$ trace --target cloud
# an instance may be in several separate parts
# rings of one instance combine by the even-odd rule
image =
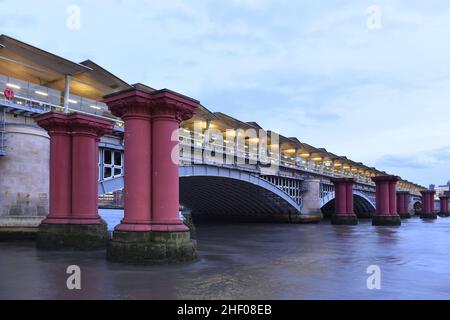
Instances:
[[[381,160],[377,162],[379,166],[385,167],[396,168],[408,168],[421,169],[430,167],[430,163],[423,159],[417,158],[416,155],[406,155],[408,156],[402,155],[398,156],[392,155],[385,155]]]
[[[65,28],[66,8],[72,1],[52,1],[31,2],[25,6],[16,1],[0,1],[0,12],[8,12],[9,22],[0,19],[3,32],[47,50],[78,61],[89,58],[131,83],[142,82],[157,88],[167,87],[195,97],[210,109],[227,113],[245,121],[256,121],[268,129],[280,129],[280,133],[287,136],[297,136],[300,140],[365,163],[425,184],[448,180],[448,169],[434,152],[446,153],[450,136],[448,121],[450,117],[450,65],[447,60],[450,55],[450,4],[446,1],[431,0],[426,2],[379,0],[382,29],[370,30],[366,27],[368,3],[348,0],[323,2],[282,0],[278,1],[249,0],[215,1],[150,0],[78,1],[82,9],[82,28],[74,33]],[[34,19],[33,28],[17,23]]]
[[[450,180],[450,171],[449,167],[450,159],[450,145],[432,150],[428,150],[425,152],[412,152],[408,154],[384,155],[375,161],[375,166],[384,167],[391,171],[401,175],[409,175],[413,172],[417,173],[421,173],[419,178],[415,181],[428,186],[428,181],[434,181],[438,184],[442,184],[446,181]],[[428,180],[432,178],[434,180]]]

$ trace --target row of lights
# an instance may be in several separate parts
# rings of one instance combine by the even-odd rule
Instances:
[[[359,170],[357,168],[353,168],[347,164],[335,163],[328,161],[324,161],[325,167],[329,167],[333,166],[337,168],[341,168],[344,170],[350,171],[354,173],[358,173],[364,176],[364,175],[368,177],[375,176],[375,174],[369,171]],[[318,162],[323,161],[323,157],[311,157],[311,154],[305,152],[299,154],[299,157],[304,159],[309,157],[313,161]],[[283,153],[292,154],[297,151],[294,149],[285,149]],[[258,143],[260,139],[256,138],[250,138],[248,142],[254,142]],[[227,129],[227,135],[231,133],[231,136],[235,136],[235,132]],[[295,160],[295,158],[289,156],[283,155],[283,158],[288,159]],[[190,131],[184,128],[182,130],[188,133]],[[212,123],[209,128],[216,127]],[[203,128],[206,128],[206,122],[204,122]],[[224,140],[225,144],[229,142],[228,140]],[[244,147],[248,150],[248,145]],[[268,152],[273,156],[273,152]],[[202,136],[204,134],[199,134]],[[258,149],[253,149],[256,150]]]
[[[12,83],[6,83],[6,86],[15,89],[20,90],[21,88],[20,86]],[[47,97],[48,95],[48,93],[39,90],[35,90],[34,92],[39,95]],[[101,109],[101,107],[94,105],[90,105],[90,107],[94,109],[99,110]],[[76,100],[70,99],[69,98],[69,103],[75,104],[79,103]]]

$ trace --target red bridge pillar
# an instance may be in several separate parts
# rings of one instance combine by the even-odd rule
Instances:
[[[401,219],[397,212],[397,203],[396,184],[398,180],[398,176],[378,176],[372,178],[376,185],[376,212],[372,220],[372,225],[401,225]]]
[[[354,178],[334,178],[331,180],[334,184],[335,188],[335,213],[331,219],[331,223],[335,225],[354,225],[358,224],[358,220],[356,215],[354,212],[354,203],[353,190]]]
[[[450,196],[448,193],[446,193],[438,198],[440,198],[440,215],[446,217],[450,215],[448,207],[448,204]]]
[[[150,94],[141,91],[133,90],[105,100],[112,113],[117,116],[123,118],[125,131],[124,136],[124,217],[119,225],[115,226],[116,231],[151,231],[151,129]]]
[[[433,190],[424,190],[426,191],[421,191],[422,197],[422,211],[420,215],[421,218],[426,219],[437,219],[437,215],[435,211],[434,210],[434,199],[435,191]]]
[[[50,137],[50,211],[48,217],[41,223],[37,236],[37,247],[43,249],[79,249],[83,250],[96,248],[106,244],[107,238],[107,232],[106,225],[98,215],[98,139],[112,129],[112,123],[92,116],[77,114],[64,114],[52,112],[35,117],[36,122],[47,131]]]
[[[180,121],[190,119],[199,106],[199,102],[166,89],[150,92],[144,92],[134,88],[105,97],[105,101],[113,113],[123,119],[125,123],[125,166],[124,170],[125,188],[125,215],[121,223],[116,227],[107,251],[107,256],[109,260],[125,262],[148,263],[160,261],[181,261],[196,258],[196,242],[190,239],[190,231],[179,217],[178,134]]]
[[[397,209],[398,213],[401,218],[411,218],[411,213],[410,215],[409,209],[410,193],[407,191],[398,191],[397,194]]]

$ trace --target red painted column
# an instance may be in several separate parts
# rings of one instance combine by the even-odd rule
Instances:
[[[440,213],[445,215],[449,213],[448,208],[449,195],[443,195],[439,197],[440,199]]]
[[[71,114],[69,117],[72,130],[72,209],[71,224],[101,224],[102,222],[98,213],[98,144],[97,140],[103,135],[112,130],[112,123],[93,116],[78,114]]]
[[[354,180],[352,179],[347,181],[345,185],[346,189],[346,202],[347,210],[346,212],[351,215],[354,215],[354,205],[353,188]]]
[[[105,101],[113,114],[122,118],[125,124],[125,153],[124,157],[125,201],[125,217],[116,228],[107,249],[107,258],[113,261],[141,263],[145,264],[164,261],[171,262],[193,260],[196,256],[196,242],[190,239],[189,229],[179,217],[178,130],[181,121],[191,118],[200,105],[198,101],[168,90],[152,91],[138,83],[132,88],[105,97]]]
[[[409,210],[409,192],[407,191],[398,191],[397,194],[397,213],[403,218],[410,218],[411,216]]]
[[[429,191],[427,190],[425,191],[421,191],[422,197],[422,212],[426,212],[427,213],[431,211],[430,208],[429,203]]]
[[[376,188],[376,211],[378,211],[379,205],[381,203],[380,196],[381,192],[381,188],[380,183],[376,183],[375,190]]]
[[[377,201],[376,206],[376,212],[373,218],[372,224],[376,225],[400,225],[401,223],[400,217],[397,213],[397,201],[396,184],[398,180],[398,176],[378,176],[372,178],[376,185],[376,197]]]
[[[387,181],[380,181],[379,184],[379,203],[376,204],[377,213],[378,213],[382,215],[389,215],[390,213],[390,208],[389,203],[390,199],[389,194],[389,182]]]
[[[434,210],[434,199],[435,191],[433,190],[423,190],[425,191],[421,191],[422,197],[422,209],[421,218],[428,218],[435,219],[437,216]]]
[[[98,140],[100,136],[112,130],[113,125],[112,121],[105,121],[93,116],[74,113],[66,114],[51,112],[35,117],[36,122],[49,131],[50,141],[50,214],[39,227],[36,239],[36,244],[39,249],[58,249],[87,250],[100,248],[106,244],[108,234],[106,226],[98,214]]]
[[[391,181],[393,180],[389,181],[389,213],[392,215],[394,215],[398,213],[397,210],[397,193],[396,186],[397,180],[393,181]]]
[[[346,200],[347,202],[346,191],[346,184],[334,178],[333,182],[335,186],[335,213],[338,215],[343,215],[347,214],[347,207]]]
[[[151,231],[151,147],[151,114],[150,101],[151,97],[149,93],[133,89],[105,99],[105,101],[114,115],[121,117],[124,122],[125,131],[124,138],[124,217],[119,225],[115,227],[115,231]]]
[[[354,225],[358,223],[357,218],[354,212],[354,205],[353,190],[354,178],[334,178],[331,180],[334,184],[335,188],[335,214],[332,216],[331,221],[332,224],[341,225]]]
[[[400,192],[397,192],[397,210],[399,214],[404,212],[404,194]]]
[[[405,192],[403,198],[403,208],[404,212],[409,214],[409,208],[410,196],[409,192]]]
[[[160,90],[152,95],[152,156],[151,160],[152,166],[152,230],[157,231],[188,231],[188,229],[179,216],[179,175],[178,170],[179,148],[178,129],[181,121],[191,118],[199,105],[198,101],[183,96],[168,90]]]
[[[46,130],[50,137],[50,174],[49,207],[49,214],[43,223],[48,224],[63,224],[68,223],[71,213],[71,137],[70,133],[69,120],[67,115],[58,113],[47,113],[35,118],[37,124]]]

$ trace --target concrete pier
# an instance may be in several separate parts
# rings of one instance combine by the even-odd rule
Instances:
[[[49,209],[48,203],[49,195],[49,137],[45,130],[38,127],[33,119],[25,116],[7,113],[5,118],[6,140],[8,155],[0,158],[0,238],[18,239],[23,238],[33,238],[40,223],[48,213]]]

